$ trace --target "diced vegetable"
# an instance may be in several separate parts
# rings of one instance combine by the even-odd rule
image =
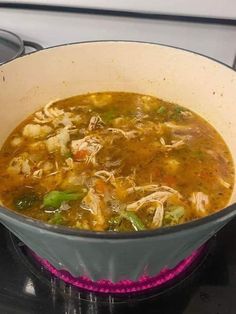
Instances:
[[[53,216],[48,222],[48,223],[53,224],[59,225],[63,224],[64,220],[60,212],[56,212]]]
[[[104,180],[98,179],[95,184],[95,189],[97,193],[104,194],[106,190],[106,186],[107,186],[105,182],[103,181]]]
[[[126,229],[122,230],[122,220],[125,219],[130,222],[133,227],[135,231],[145,230],[146,229],[142,221],[141,220],[134,212],[122,211],[120,215],[113,217],[109,220],[110,230],[119,231],[126,231],[124,230]]]
[[[180,106],[178,106],[176,105],[171,116],[171,118],[178,121],[180,119],[184,117],[180,114],[184,111],[186,110]]]
[[[161,106],[157,109],[157,113],[160,114],[162,114],[166,112],[167,109],[165,108],[167,107]]]
[[[71,201],[80,200],[84,197],[85,193],[83,192],[76,192],[58,191],[52,191],[50,192],[44,196],[43,203],[44,207],[48,207],[59,208],[63,201]]]
[[[185,213],[185,209],[183,206],[173,205],[167,208],[164,215],[163,224],[166,225],[175,225],[180,223],[182,218],[183,218]]]
[[[81,160],[85,159],[88,155],[88,151],[86,150],[80,150],[76,152],[75,152],[73,156],[75,158],[73,159],[80,160]]]
[[[200,160],[204,159],[205,155],[205,153],[203,151],[199,150],[195,151],[193,151],[192,154],[195,158]]]
[[[14,204],[16,208],[16,209],[21,210],[28,209],[32,207],[39,199],[37,195],[34,193],[30,193],[28,194],[24,194],[18,197],[14,200]]]
[[[111,109],[103,113],[102,114],[102,120],[106,123],[108,123],[114,119],[118,117],[118,113],[115,111],[117,110]]]
[[[145,227],[143,223],[139,217],[133,212],[132,212],[125,211],[121,213],[121,216],[125,219],[131,222],[131,223],[133,227],[136,231],[145,230]]]
[[[64,156],[67,160],[67,158],[71,158],[73,156],[71,152],[70,151],[66,151],[68,152],[65,152]]]

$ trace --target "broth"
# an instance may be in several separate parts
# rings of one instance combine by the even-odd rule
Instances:
[[[225,207],[231,195],[234,181],[234,172],[233,163],[229,150],[221,137],[213,127],[202,118],[188,109],[150,96],[131,93],[109,92],[81,95],[48,104],[21,123],[8,137],[0,152],[0,167],[1,175],[0,198],[3,205],[16,211],[21,214],[52,224],[59,224],[75,228],[99,231],[134,231],[157,228],[182,223],[208,215]]]

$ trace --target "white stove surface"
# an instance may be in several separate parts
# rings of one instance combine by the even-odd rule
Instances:
[[[13,3],[40,4],[43,5],[60,5],[65,6],[87,8],[102,9],[124,11],[138,12],[153,13],[177,15],[198,16],[211,17],[236,19],[236,0],[204,0],[204,2],[200,1],[192,0],[169,0],[165,1],[149,0],[142,1],[140,0],[19,0],[9,0],[6,2]]]
[[[34,10],[28,10],[8,8],[0,8],[0,28],[7,29],[16,33],[24,39],[38,42],[45,47],[57,45],[65,43],[96,40],[131,40],[155,42],[179,47],[198,52],[205,55],[215,58],[231,66],[235,57],[236,51],[236,26],[231,26],[215,24],[207,24],[183,22],[123,17],[76,13],[70,13],[46,11]]]

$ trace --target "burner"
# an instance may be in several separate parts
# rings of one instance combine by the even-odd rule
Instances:
[[[53,266],[46,260],[42,258],[35,253],[28,249],[29,254],[41,265],[53,275],[56,277],[69,284],[77,287],[91,292],[95,292],[113,294],[119,294],[132,293],[143,292],[154,288],[158,288],[160,289],[177,278],[184,277],[184,274],[203,256],[206,251],[206,245],[204,245],[194,252],[188,257],[182,261],[175,267],[171,269],[167,268],[161,271],[158,275],[154,276],[142,276],[138,281],[124,280],[114,283],[106,279],[104,279],[97,281],[93,281],[87,277],[83,276],[78,277],[74,277],[68,272],[64,270],[58,270]]]

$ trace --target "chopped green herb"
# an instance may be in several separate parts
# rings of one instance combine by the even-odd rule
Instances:
[[[113,109],[111,109],[103,113],[102,114],[102,120],[106,123],[108,123],[117,117],[118,115],[117,111]]]
[[[73,156],[71,152],[69,151],[65,153],[64,156],[66,159],[69,158],[71,158]]]
[[[180,223],[182,218],[184,217],[185,212],[185,208],[182,206],[172,205],[167,208],[164,215],[163,224],[166,225],[175,225]]]
[[[201,160],[204,159],[205,155],[205,153],[199,150],[197,151],[193,151],[192,154],[194,157]]]
[[[56,212],[58,213],[55,213],[53,217],[48,221],[48,223],[53,224],[59,225],[63,224],[64,220],[61,214],[62,213]]]
[[[180,120],[180,119],[184,117],[180,114],[184,111],[186,110],[180,106],[175,106],[175,107],[171,115],[171,118],[175,120]]]
[[[85,194],[84,192],[75,192],[57,191],[52,191],[50,192],[44,196],[43,203],[44,207],[48,207],[59,208],[62,203],[62,202],[67,201],[79,200],[82,199]]]
[[[29,193],[31,194],[24,194],[16,198],[14,201],[15,208],[19,210],[29,209],[30,208],[39,200],[38,196],[34,193]]]
[[[157,110],[156,112],[159,114],[162,114],[166,112],[167,111],[166,107],[162,106],[160,106]]]

